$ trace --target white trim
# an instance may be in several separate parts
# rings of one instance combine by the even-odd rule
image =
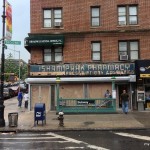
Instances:
[[[60,79],[60,83],[75,82],[110,82],[114,81],[112,79],[112,77],[61,77]],[[26,82],[30,84],[31,83],[56,83],[56,78],[28,78],[27,77]],[[136,76],[134,75],[131,75],[127,76],[115,77],[115,81],[119,82],[120,81],[132,82],[136,82]]]

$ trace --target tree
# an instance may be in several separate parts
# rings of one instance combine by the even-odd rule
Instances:
[[[6,60],[5,58],[5,67],[4,69],[6,74],[5,77],[5,81],[8,81],[9,77],[10,79],[10,74],[13,73],[19,78],[19,66],[20,64],[20,79],[23,80],[27,77],[27,64],[23,63],[19,64],[19,61],[18,59],[13,59],[13,56],[10,52],[8,56]]]

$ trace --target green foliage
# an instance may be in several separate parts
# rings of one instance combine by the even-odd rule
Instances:
[[[8,74],[10,73],[14,73],[19,79],[19,61],[15,59],[12,59],[12,55],[11,52],[6,60],[5,58],[4,71],[6,73],[5,77],[5,81],[8,81],[10,75]],[[27,64],[23,63],[21,63],[20,66],[20,79],[23,80],[27,77]]]

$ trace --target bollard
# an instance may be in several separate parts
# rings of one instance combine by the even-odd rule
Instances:
[[[64,120],[63,122],[64,118],[63,115],[65,114],[62,112],[57,113],[59,114],[58,121],[59,119],[59,126],[63,127],[64,125]]]

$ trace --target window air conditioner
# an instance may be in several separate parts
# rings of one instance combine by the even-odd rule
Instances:
[[[120,55],[120,60],[128,60],[128,55]]]
[[[126,25],[126,22],[124,21],[119,21],[119,25]]]
[[[130,24],[134,24],[133,25],[138,23],[136,22],[138,21],[130,21]]]
[[[61,26],[61,22],[55,22],[54,25],[56,27],[60,27]]]
[[[92,22],[92,26],[99,26],[99,22]]]

